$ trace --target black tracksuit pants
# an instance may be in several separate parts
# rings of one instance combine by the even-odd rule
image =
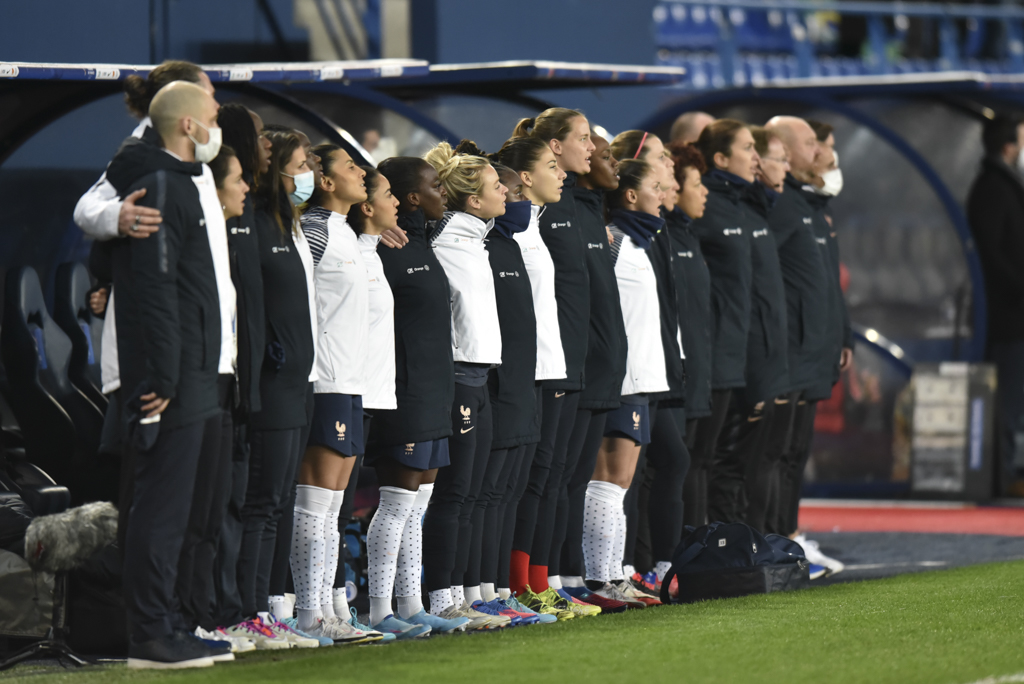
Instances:
[[[803,474],[810,456],[813,437],[817,402],[798,402],[795,411],[791,442],[779,465],[779,494],[775,504],[771,507],[767,517],[767,526],[778,534],[789,536],[797,531],[801,487]]]
[[[301,461],[305,446],[302,442],[303,427],[280,430],[256,430],[251,433],[251,446],[248,488],[242,513],[244,530],[238,565],[238,576],[242,599],[242,616],[251,618],[259,611],[269,611],[270,581],[278,535],[284,532],[290,541],[291,531],[279,528],[294,483],[293,478]]]
[[[248,424],[240,421],[237,416],[234,422],[234,434],[232,446],[231,483],[231,490],[227,508],[222,524],[215,569],[218,580],[218,598],[215,619],[218,624],[224,626],[234,625],[243,620],[242,597],[238,582],[238,561],[244,530],[242,516],[249,476],[249,437]]]
[[[184,629],[185,625],[175,593],[181,552],[189,521],[200,451],[209,421],[200,421],[169,430],[161,430],[153,447],[146,452],[131,454],[134,465],[131,505],[125,531],[123,586],[131,641],[137,644],[170,635],[175,629]]]
[[[476,497],[471,515],[472,534],[467,566],[464,574],[463,581],[465,586],[477,586],[483,582],[491,582],[497,567],[497,549],[500,542],[500,534],[497,530],[498,512],[504,492],[504,484],[509,475],[506,465],[511,466],[510,453],[515,451],[517,447],[492,450],[489,454],[482,487]],[[488,574],[484,576],[484,564],[485,556],[488,560]]]
[[[763,403],[761,409],[744,407],[735,395],[719,440],[709,475],[708,490],[708,513],[710,521],[730,522],[744,522],[747,507],[745,483],[748,470],[752,460],[759,459],[763,451],[774,413],[774,402],[770,400]]]
[[[569,441],[573,430],[580,392],[545,390],[541,429],[542,437],[534,458],[526,491],[520,503],[515,539],[513,548],[530,553],[530,565],[547,566],[551,549],[560,488],[565,467]]]
[[[650,536],[651,565],[661,561],[670,561],[682,537],[684,498],[684,483],[690,467],[690,453],[684,441],[685,419],[684,409],[680,407],[659,408],[656,422],[652,429],[652,440],[647,453],[647,473],[651,475],[649,500],[646,509]]]
[[[772,500],[777,498],[779,493],[779,463],[789,448],[799,392],[793,392],[782,398],[784,403],[774,403],[774,414],[771,419],[763,451],[760,457],[751,462],[746,479],[746,492],[747,506],[745,523],[763,534],[768,533],[767,524],[768,511]]]
[[[608,411],[590,411],[580,410],[577,415],[577,425],[579,425],[580,414],[585,412],[589,414],[579,459],[568,486],[568,510],[566,536],[562,548],[562,555],[558,568],[559,574],[566,576],[581,577],[585,576],[585,564],[583,554],[583,535],[585,500],[587,487],[593,476],[604,433]]]
[[[591,411],[586,409],[576,409],[573,425],[567,445],[565,462],[561,474],[561,481],[557,485],[557,498],[552,530],[551,549],[547,558],[548,576],[561,575],[562,549],[567,537],[570,514],[570,504],[569,489],[578,467],[586,440],[591,418]]]
[[[423,531],[423,561],[426,587],[429,592],[463,584],[463,576],[467,567],[472,535],[471,514],[475,505],[476,494],[481,489],[490,452],[492,424],[488,389],[486,385],[479,387],[472,387],[456,383],[452,414],[453,433],[449,440],[450,466],[439,469],[430,503],[424,516]]]
[[[511,555],[517,526],[518,512],[521,500],[526,489],[532,464],[538,444],[534,443],[519,447],[506,486],[503,508],[500,513],[501,539],[498,557],[497,587],[509,588]]]
[[[708,517],[708,484],[709,474],[719,436],[723,427],[731,399],[732,390],[713,390],[711,397],[711,414],[699,419],[693,430],[687,433],[688,439],[692,439],[691,460],[691,467],[684,486],[684,525],[699,527],[710,521]]]
[[[195,483],[188,525],[180,556],[177,589],[186,628],[192,631],[197,625],[211,631],[217,627],[217,588],[216,557],[223,520],[226,514],[232,486],[231,478],[233,425],[231,406],[233,399],[233,376],[221,374],[218,383],[221,412],[207,421],[195,476]]]

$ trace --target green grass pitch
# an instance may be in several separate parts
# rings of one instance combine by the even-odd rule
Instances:
[[[24,677],[28,683],[108,684],[162,681],[219,684],[281,682],[289,684],[427,682],[434,684],[559,682],[567,684],[685,682],[745,683],[750,682],[837,684],[849,682],[882,683],[970,683],[990,677],[1023,682],[1012,674],[1024,673],[1024,562],[1007,562],[810,589],[805,591],[659,608],[488,633],[442,636],[423,642],[250,654],[214,668],[176,672],[130,672],[121,665],[57,672],[30,664],[0,675],[0,679]]]

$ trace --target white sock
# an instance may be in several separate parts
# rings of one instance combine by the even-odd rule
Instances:
[[[290,554],[290,564],[296,591],[296,607],[298,611],[299,629],[304,630],[313,627],[321,612],[320,601],[325,562],[325,548],[324,531],[325,519],[333,494],[330,490],[308,485],[298,485],[294,510],[293,532]]]
[[[258,611],[257,616],[264,626],[273,626],[276,622],[276,618],[268,612],[262,611]]]
[[[498,594],[501,599],[506,600],[511,597],[511,592],[510,588],[498,588]]]
[[[464,588],[465,601],[470,605],[478,601],[483,601],[480,585],[475,586],[467,587]]]
[[[449,607],[454,604],[450,588],[443,589],[429,592],[430,611],[432,615],[439,616]]]
[[[403,533],[415,502],[417,492],[395,487],[384,486],[379,488],[380,502],[377,510],[368,528],[367,537],[368,586],[371,608],[371,624],[378,624],[391,613],[391,601],[397,568],[397,564]]]
[[[422,519],[433,491],[434,483],[420,485],[413,506],[402,533],[402,540],[397,561],[395,584],[395,594],[398,600],[399,613],[402,618],[410,617],[423,610],[421,581],[422,565]]]
[[[549,587],[557,591],[563,588],[560,576],[550,576],[547,578]]]
[[[496,591],[493,583],[481,583],[480,588],[481,595],[484,602],[490,602],[499,597]]]
[[[619,521],[615,531],[616,539],[614,548],[615,552],[613,557],[610,562],[609,571],[612,575],[612,580],[622,580],[632,575],[632,570],[628,576],[623,565],[627,533],[627,519],[622,502],[629,490],[620,488],[622,495],[618,509],[619,517]]]
[[[671,568],[672,563],[667,561],[658,561],[655,567],[655,571],[659,582],[661,582],[664,578],[667,573]]]
[[[450,586],[453,604],[458,607],[464,606],[466,600],[464,585]]]
[[[344,587],[332,589],[332,602],[334,615],[341,618],[344,622],[350,618],[350,610],[347,595],[347,589]]]
[[[333,601],[333,592],[339,561],[342,539],[341,533],[338,527],[339,513],[344,497],[344,490],[332,491],[332,500],[325,518],[325,530],[326,556],[325,569],[321,594],[321,606],[325,620],[336,616]]]
[[[583,578],[578,576],[561,576],[560,580],[563,587],[584,587],[585,585]]]
[[[424,610],[421,596],[414,596],[412,597],[397,597],[398,611],[400,618],[404,620],[416,615]]]
[[[269,602],[270,612],[277,619],[282,621],[288,618],[293,617],[292,612],[292,607],[286,597],[282,596],[269,596]]]
[[[585,500],[583,547],[587,579],[604,582],[612,580],[609,570],[617,550],[617,530],[622,509],[624,490],[616,485],[606,482],[593,480],[588,483]]]
[[[622,564],[622,574],[623,578],[631,578],[635,573],[635,567],[627,564]]]

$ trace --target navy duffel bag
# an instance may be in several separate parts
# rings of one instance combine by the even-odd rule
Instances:
[[[671,568],[662,580],[661,599],[663,603],[689,603],[704,600],[792,590],[809,586],[808,563],[800,546],[786,537],[772,534],[766,537],[744,523],[719,523],[715,522],[691,530],[676,550]],[[669,590],[673,577],[678,579],[678,596],[670,597]]]

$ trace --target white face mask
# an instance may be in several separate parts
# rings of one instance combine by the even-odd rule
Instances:
[[[1024,146],[1022,146],[1019,152],[1016,162],[1016,166],[1018,171],[1022,174],[1024,174]]]
[[[843,185],[843,177],[842,172],[838,165],[838,154],[834,152],[836,168],[825,172],[822,176],[824,184],[820,190],[821,195],[836,196],[842,191]]]
[[[202,163],[208,163],[218,156],[222,143],[222,130],[218,127],[208,128],[196,120],[192,121],[208,132],[209,136],[207,143],[200,143],[192,136],[188,135],[189,139],[195,144],[195,160]]]

